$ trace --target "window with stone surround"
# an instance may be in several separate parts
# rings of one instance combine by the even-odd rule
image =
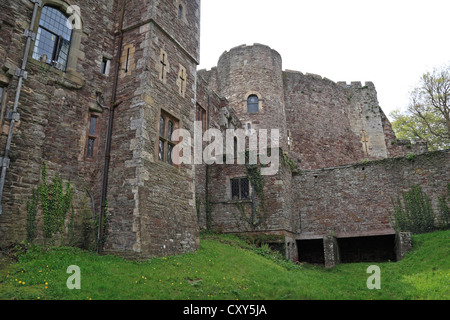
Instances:
[[[108,57],[103,56],[101,64],[100,69],[101,74],[108,75],[109,75],[110,70],[111,66],[111,59]]]
[[[259,111],[259,99],[257,95],[253,94],[249,96],[247,100],[247,112],[250,113],[258,113]]]
[[[186,24],[187,24],[187,8],[186,4],[184,0],[176,0],[175,4],[176,8],[176,13],[178,21],[180,21]]]
[[[53,65],[48,70],[60,74],[60,78],[61,84],[68,88],[80,89],[84,86],[85,76],[79,72],[78,66],[79,62],[85,59],[84,47],[80,45],[83,34],[83,22],[81,13],[78,6],[73,6],[63,0],[40,0],[42,4],[38,9],[36,19],[33,26],[29,26],[32,32],[31,36],[33,40],[29,56],[29,62],[37,66],[48,65]],[[59,15],[59,20],[55,17]],[[49,24],[43,21],[51,22]],[[43,71],[48,68],[42,68]],[[72,29],[68,28],[72,25]]]
[[[241,178],[234,178],[230,180],[231,182],[231,199],[234,200],[248,200],[250,197],[250,186],[248,178],[244,177],[239,177]]]
[[[182,4],[179,4],[178,9],[178,19],[182,19],[183,17],[184,11],[183,13],[184,9]]]
[[[173,133],[179,126],[179,121],[175,118],[162,110],[159,121],[159,129],[158,152],[158,160],[174,166],[172,155],[173,150],[176,145],[176,141],[173,140]]]
[[[45,6],[42,9],[39,25],[36,36],[32,57],[36,60],[46,63],[62,71],[66,70],[71,42],[72,34],[72,29],[68,27],[68,18],[59,10],[53,7]]]
[[[95,160],[98,148],[99,128],[99,119],[98,115],[90,113],[92,114],[89,115],[88,130],[85,157],[88,160]]]
[[[200,122],[201,124],[202,132],[204,133],[207,129],[207,114],[205,109],[198,104],[197,103],[196,110],[196,121]]]

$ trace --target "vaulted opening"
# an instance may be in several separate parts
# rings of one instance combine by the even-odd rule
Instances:
[[[362,262],[377,262],[396,261],[395,242],[395,235],[381,235],[379,236],[356,237],[346,238],[339,238],[337,239],[339,250],[340,259],[341,263]]]
[[[298,262],[304,262],[314,264],[324,264],[324,250],[323,239],[310,239],[308,240],[297,240],[298,256]]]

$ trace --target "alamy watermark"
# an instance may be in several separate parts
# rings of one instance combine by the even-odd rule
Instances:
[[[211,128],[203,132],[201,121],[195,121],[194,126],[194,137],[192,137],[189,131],[185,129],[178,129],[174,131],[171,137],[173,141],[178,141],[178,144],[174,147],[171,155],[173,164],[177,165],[184,164],[236,164],[261,165],[261,175],[275,175],[278,171],[280,162],[279,157],[280,133],[278,129],[271,129],[269,134],[268,129],[261,129],[257,131],[254,129],[247,130],[239,129],[229,129],[225,130],[225,136],[223,131]],[[204,143],[207,145],[203,148]]]
[[[67,288],[70,290],[76,289],[79,290],[81,289],[81,272],[80,267],[75,265],[72,265],[68,267],[66,272],[69,274],[73,274],[67,279],[66,284]]]
[[[377,289],[377,290],[381,289],[381,270],[378,266],[374,265],[372,265],[367,268],[366,272],[372,275],[368,277],[366,284],[368,289],[370,290]]]

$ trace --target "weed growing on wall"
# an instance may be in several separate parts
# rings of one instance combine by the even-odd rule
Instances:
[[[31,243],[35,238],[36,236],[36,224],[37,208],[39,200],[39,192],[37,189],[33,189],[32,192],[31,200],[28,201],[26,205],[27,216],[26,225],[27,238],[27,242]]]
[[[402,194],[403,202],[398,195],[396,201],[393,201],[394,209],[395,229],[398,231],[408,231],[416,234],[428,232],[432,231],[434,229],[435,215],[433,211],[430,198],[422,191],[421,186],[413,186],[409,191]]]
[[[448,183],[447,186],[447,193],[439,197],[438,208],[439,212],[438,221],[438,227],[445,230],[446,229],[450,229],[450,209],[448,203],[450,199],[450,183]]]
[[[27,224],[26,226],[28,242],[32,242],[36,235],[36,218],[39,206],[42,211],[43,221],[44,221],[43,228],[45,244],[49,241],[54,244],[54,236],[58,235],[62,236],[64,232],[64,228],[67,215],[72,206],[71,204],[73,195],[73,189],[68,181],[64,189],[63,182],[60,176],[56,174],[51,183],[47,183],[47,169],[45,163],[43,163],[41,176],[42,182],[33,191],[31,200],[28,201],[26,206],[27,210]],[[68,226],[73,228],[73,218]],[[71,229],[68,234],[71,235]]]

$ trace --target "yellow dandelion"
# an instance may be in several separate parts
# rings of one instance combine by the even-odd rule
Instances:
[[[19,284],[23,282],[21,281],[18,282]]]

